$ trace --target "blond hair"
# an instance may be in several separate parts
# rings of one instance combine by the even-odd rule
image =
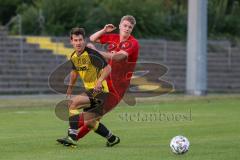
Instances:
[[[122,21],[126,20],[130,22],[131,24],[135,26],[136,25],[136,21],[134,17],[131,15],[126,15],[122,17],[120,23],[122,23]]]

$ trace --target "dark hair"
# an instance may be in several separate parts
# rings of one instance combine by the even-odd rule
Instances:
[[[85,32],[84,28],[75,27],[74,29],[73,27],[70,33],[70,37],[72,40],[72,35],[82,35],[84,39],[85,37]]]

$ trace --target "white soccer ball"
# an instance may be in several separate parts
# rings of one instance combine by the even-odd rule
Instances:
[[[173,153],[178,154],[182,154],[186,153],[189,149],[190,144],[189,140],[186,137],[179,135],[177,136],[176,136],[172,138],[170,143],[170,147]]]

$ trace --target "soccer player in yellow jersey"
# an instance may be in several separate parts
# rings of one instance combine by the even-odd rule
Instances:
[[[101,117],[102,113],[102,107],[106,98],[109,94],[109,87],[106,79],[109,75],[111,71],[111,67],[107,63],[103,57],[97,51],[87,47],[85,39],[85,33],[84,29],[80,28],[73,28],[70,33],[71,43],[75,51],[73,52],[71,56],[72,70],[70,74],[70,78],[69,85],[67,91],[67,96],[71,98],[69,105],[69,123],[68,136],[64,138],[57,139],[58,142],[66,146],[76,146],[76,143],[79,126],[79,120],[80,116],[77,109],[83,107],[84,117],[84,122],[88,127],[93,129],[96,133],[106,138],[109,143],[115,144],[119,143],[120,139],[116,136],[111,133],[104,125],[96,120]],[[75,84],[78,77],[80,77],[84,85],[85,91],[74,97],[71,96],[74,84]],[[90,107],[85,107],[82,106],[88,106]]]

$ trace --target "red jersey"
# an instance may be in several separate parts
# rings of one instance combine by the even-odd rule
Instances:
[[[118,98],[118,101],[120,101],[124,95],[130,84],[130,81],[135,68],[135,67],[139,52],[139,45],[137,40],[132,36],[129,37],[126,41],[122,42],[120,42],[120,38],[119,34],[105,34],[100,37],[100,43],[104,44],[108,44],[107,50],[110,51],[118,51],[122,50],[128,53],[128,58],[119,61],[111,60],[110,59],[108,63],[111,65],[112,69],[110,76],[107,78],[107,82],[110,83],[110,92],[117,94]]]

